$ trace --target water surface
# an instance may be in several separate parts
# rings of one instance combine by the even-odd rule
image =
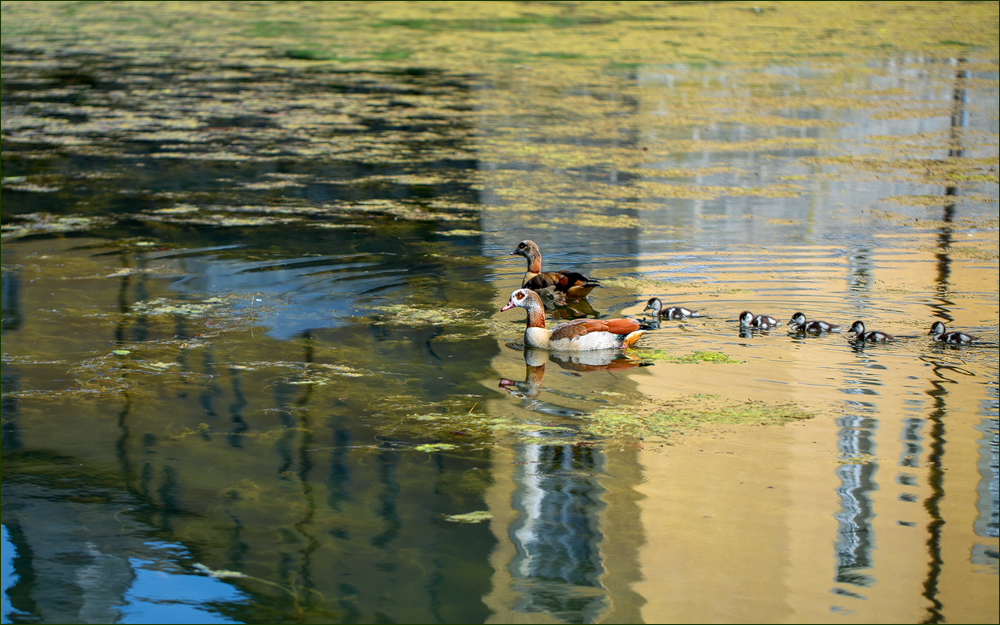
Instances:
[[[891,32],[870,30],[864,15],[799,15],[799,5],[658,8],[640,21],[609,6],[494,5],[494,16],[468,6],[297,5],[169,6],[155,20],[144,4],[64,5],[5,3],[3,25],[3,622],[710,622],[995,622],[998,614],[998,86],[995,3],[966,31],[931,32],[946,4],[905,6],[911,17]],[[604,284],[583,302],[550,305],[547,318],[641,316],[649,296],[700,310],[697,319],[660,322],[633,351],[570,357],[522,349],[523,311],[499,312],[525,270],[513,247],[527,237],[540,244],[545,266],[578,268]],[[817,336],[740,329],[735,319],[742,309],[787,319],[797,310],[847,327],[856,319],[900,338],[889,345],[855,346],[846,332]],[[925,334],[935,319],[980,337],[970,346],[937,345]],[[813,24],[836,17],[844,26],[819,38]],[[744,29],[736,52],[716,28]]]

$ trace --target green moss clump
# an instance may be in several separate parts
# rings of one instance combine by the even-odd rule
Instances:
[[[487,511],[475,511],[470,513],[450,515],[443,518],[446,521],[460,523],[480,523],[492,519],[494,516]]]
[[[811,418],[815,416],[791,402],[774,402],[754,401],[736,402],[722,400],[715,396],[694,395],[649,407],[630,409],[626,407],[599,409],[589,416],[583,430],[589,435],[602,438],[631,439],[654,437],[668,439],[677,435],[723,426],[772,426]]]
[[[704,362],[734,364],[742,364],[743,361],[733,359],[725,354],[719,352],[705,351],[698,351],[680,356],[675,356],[670,354],[663,350],[657,350],[649,352],[637,352],[638,356],[647,361],[660,361],[682,363],[695,363]]]

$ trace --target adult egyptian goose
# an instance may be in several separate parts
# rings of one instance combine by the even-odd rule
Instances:
[[[594,319],[578,319],[558,324],[551,329],[545,328],[544,307],[539,295],[530,289],[522,288],[512,292],[510,300],[500,311],[507,311],[516,306],[527,310],[527,325],[524,336],[526,346],[535,348],[559,351],[580,351],[621,348],[634,345],[644,332],[637,320],[620,318],[608,320]]]
[[[664,309],[660,300],[654,297],[649,299],[644,310],[652,310],[655,317],[663,317],[676,320],[691,317],[698,317],[700,313],[696,310],[692,310],[678,306],[671,306]]]
[[[977,340],[977,337],[958,331],[946,331],[946,326],[939,321],[932,324],[929,334],[933,336],[933,340],[946,343],[959,344],[966,344]]]
[[[840,326],[819,320],[807,321],[806,316],[801,312],[797,312],[790,318],[790,332],[803,332],[811,334],[819,334],[829,332],[840,332]]]
[[[562,293],[571,298],[582,298],[587,296],[595,287],[600,286],[598,281],[589,278],[581,273],[569,270],[561,270],[554,272],[541,272],[541,253],[536,243],[530,240],[525,240],[520,242],[511,255],[521,255],[527,259],[527,268],[522,281],[522,287],[538,291],[550,289]]]
[[[894,341],[896,337],[880,331],[866,331],[865,325],[860,319],[852,324],[849,331],[855,332],[854,340],[864,342],[885,342]]]

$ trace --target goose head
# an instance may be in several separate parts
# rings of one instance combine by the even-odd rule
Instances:
[[[530,310],[540,308],[543,306],[540,298],[537,293],[529,289],[522,289],[512,291],[509,301],[501,310],[501,312],[509,310],[516,306]]]
[[[509,255],[520,255],[530,260],[534,257],[540,256],[540,250],[536,243],[530,240],[522,240],[517,246]]]

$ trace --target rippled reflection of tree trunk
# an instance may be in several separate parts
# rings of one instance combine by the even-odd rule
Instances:
[[[944,199],[942,211],[942,225],[938,234],[937,269],[937,290],[941,299],[941,305],[933,305],[935,315],[948,322],[953,321],[946,307],[952,305],[947,299],[949,290],[950,264],[950,247],[952,243],[952,225],[958,188],[954,183],[949,183],[944,190]],[[969,73],[962,68],[966,60],[961,58],[957,61],[959,69],[956,71],[955,86],[953,93],[948,153],[948,158],[961,158],[964,152],[962,130],[968,123],[966,79]]]
[[[0,333],[5,334],[10,331],[19,330],[24,320],[22,305],[22,278],[20,270],[16,269],[7,270],[5,269],[0,277]]]
[[[942,384],[943,377],[936,366],[935,373],[942,378],[933,382],[934,389],[928,392],[934,402],[934,409],[929,417],[931,427],[928,436],[930,442],[927,460],[928,469],[928,484],[932,494],[923,502],[930,519],[928,526],[928,572],[924,582],[924,595],[930,603],[925,623],[938,623],[943,621],[942,604],[937,598],[938,584],[942,569],[941,543],[941,531],[945,521],[941,518],[940,503],[944,495],[943,483],[944,473],[942,465],[944,433],[943,419],[946,413],[945,397],[947,393]]]
[[[315,496],[309,475],[314,464],[311,457],[311,450],[313,446],[312,424],[308,405],[314,392],[314,384],[306,384],[297,398],[291,401],[291,392],[301,386],[285,384],[278,385],[275,397],[286,432],[278,442],[278,446],[282,460],[278,473],[285,475],[295,474],[304,505],[298,520],[293,525],[296,534],[303,540],[280,559],[280,573],[283,583],[293,588],[300,586],[311,589],[316,587],[312,571],[313,565],[312,556],[320,547],[313,530],[316,508]],[[314,336],[308,331],[302,334],[303,356],[303,371],[307,376],[314,359]],[[313,602],[316,598],[309,592],[302,597]]]
[[[127,388],[122,393],[124,404],[118,414],[117,424],[119,435],[115,442],[115,452],[125,489],[144,504],[149,505],[153,503],[150,497],[149,485],[154,467],[148,455],[137,474],[136,465],[130,454],[129,448],[133,441],[133,434],[129,423],[133,415],[133,399]],[[147,293],[146,286],[142,277],[135,284],[132,272],[126,272],[120,279],[117,292],[118,322],[115,326],[115,340],[120,346],[130,340],[128,325],[132,305]],[[148,318],[144,313],[135,317],[135,326],[132,333],[132,340],[142,341],[148,336]],[[118,256],[122,268],[128,269],[134,266],[133,255],[123,248]],[[156,444],[155,438],[146,437],[143,442],[143,447],[147,450]],[[128,370],[122,366],[120,375],[124,378],[129,375]]]
[[[943,621],[942,604],[937,597],[939,581],[942,570],[941,543],[942,528],[945,523],[941,515],[940,504],[944,494],[944,469],[942,463],[944,452],[944,418],[947,413],[946,399],[947,391],[942,384],[943,377],[937,365],[933,370],[939,379],[931,381],[934,389],[928,392],[934,402],[934,409],[929,417],[932,425],[929,432],[928,483],[931,493],[924,504],[930,518],[928,526],[928,572],[924,584],[924,595],[930,603],[925,623],[938,623]],[[937,281],[938,302],[933,304],[934,316],[949,322],[953,320],[950,311],[951,303],[949,299],[950,251],[957,185],[950,183],[945,187],[941,229],[938,234],[937,269]],[[964,68],[965,58],[958,58],[950,121],[950,143],[947,158],[961,158],[963,154],[963,130],[968,124],[967,94],[966,83],[968,72]]]
[[[133,304],[147,299],[149,295],[145,274],[140,271],[133,272],[129,271],[122,276],[118,293],[118,305],[121,316],[115,330],[115,340],[119,342],[134,341],[145,341],[149,336],[148,315],[144,312],[130,317],[129,313]],[[132,268],[143,269],[148,265],[148,260],[142,255],[134,255],[126,250],[122,250],[120,257],[121,268],[128,270]],[[130,335],[127,328],[128,318],[134,318],[134,325]]]
[[[0,374],[0,389],[2,393],[0,404],[3,420],[0,426],[0,439],[4,451],[11,449],[20,449],[23,445],[20,434],[20,427],[18,423],[20,414],[20,400],[14,396],[14,392],[20,389],[22,375],[19,367],[5,363]],[[4,335],[21,330],[23,321],[22,278],[19,270],[3,271],[0,280],[0,312],[2,312],[2,323],[0,323],[0,334]]]

